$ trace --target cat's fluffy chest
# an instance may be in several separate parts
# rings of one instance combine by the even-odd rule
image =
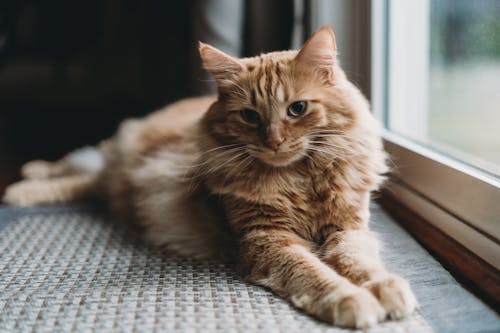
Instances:
[[[272,226],[285,224],[305,239],[317,242],[323,242],[326,231],[341,230],[345,228],[346,219],[349,225],[349,220],[343,217],[351,211],[355,211],[359,204],[358,195],[353,195],[354,190],[345,186],[342,179],[342,171],[334,168],[329,168],[325,170],[306,170],[298,168],[297,170],[275,170],[271,172],[248,174],[230,182],[221,183],[215,180],[208,184],[211,191],[223,196],[229,219],[237,220],[243,211],[247,212],[253,210],[252,216],[274,216],[269,222]],[[254,221],[247,221],[248,224]]]

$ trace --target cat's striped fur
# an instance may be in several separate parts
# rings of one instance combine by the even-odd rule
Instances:
[[[205,66],[218,84],[219,96],[183,100],[145,118],[125,121],[115,136],[99,145],[98,149],[105,162],[100,170],[84,170],[67,159],[52,164],[33,162],[23,169],[27,179],[7,189],[5,200],[16,205],[72,200],[87,195],[102,195],[120,216],[137,220],[145,226],[147,238],[155,244],[184,255],[199,258],[218,256],[235,260],[241,274],[252,282],[268,287],[308,313],[328,322],[347,327],[368,327],[386,318],[400,318],[412,313],[416,303],[407,281],[384,270],[379,257],[377,241],[368,228],[370,192],[379,186],[387,169],[378,126],[370,114],[368,103],[356,87],[347,80],[336,60],[336,47],[333,32],[328,28],[321,28],[300,50],[269,53],[252,58],[235,59],[208,45],[200,44],[200,52]],[[304,100],[307,110],[298,116],[290,113],[291,103]],[[250,110],[251,122],[240,110]]]

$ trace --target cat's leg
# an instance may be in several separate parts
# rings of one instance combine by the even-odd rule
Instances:
[[[320,251],[322,260],[351,281],[356,284],[366,288],[372,292],[377,298],[386,311],[389,317],[393,319],[397,319],[405,317],[413,312],[417,304],[414,296],[407,281],[399,276],[390,273],[384,268],[379,256],[378,242],[374,234],[367,230],[347,230],[345,231],[333,233],[326,241],[323,245]]]
[[[42,160],[33,160],[26,163],[22,166],[21,170],[21,174],[24,179],[45,179],[62,176],[74,173],[76,171],[72,165],[68,163],[65,159],[60,160],[55,162]]]
[[[46,179],[64,176],[73,175],[80,173],[95,173],[100,171],[104,165],[104,160],[101,151],[105,141],[100,146],[94,147],[84,147],[76,150],[68,154],[59,160],[53,162],[41,160],[35,160],[28,162],[21,167],[21,175],[26,179]]]
[[[66,202],[78,200],[96,194],[96,186],[98,179],[98,175],[89,173],[82,173],[73,175],[47,179],[33,179],[23,180],[7,187],[3,198],[3,202],[13,205],[26,206],[40,204],[48,204]]]
[[[240,244],[240,263],[244,273],[250,281],[270,288],[277,293],[290,300],[295,306],[316,317],[339,326],[346,327],[364,328],[372,326],[385,318],[386,314],[375,297],[367,289],[357,286],[335,272],[310,251],[309,244],[291,232],[275,228],[270,233],[268,229],[255,228],[247,232],[242,238]],[[258,222],[251,221],[253,226],[258,226]]]

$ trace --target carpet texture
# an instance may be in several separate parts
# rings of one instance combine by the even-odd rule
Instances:
[[[349,332],[317,321],[301,313],[267,290],[244,282],[228,267],[216,261],[192,261],[171,257],[144,246],[136,229],[121,226],[102,213],[97,213],[86,207],[67,206],[23,209],[0,208],[0,332],[237,332]],[[388,268],[408,278],[420,302],[420,309],[408,319],[398,322],[384,322],[368,332],[500,332],[500,321],[497,315],[466,291],[424,250],[378,208],[374,206],[372,227],[380,236],[384,244],[382,255]]]

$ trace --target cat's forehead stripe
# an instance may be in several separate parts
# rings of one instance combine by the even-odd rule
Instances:
[[[255,89],[251,89],[250,91],[251,105],[256,106],[257,104],[256,94]]]
[[[278,101],[283,102],[285,101],[284,96],[284,89],[282,84],[278,83],[276,86],[276,88],[275,97]]]
[[[259,64],[255,64],[254,73],[254,83],[249,92],[249,97],[251,105],[257,107],[258,105],[267,106],[277,103],[285,103],[291,95],[291,91],[292,87],[286,78],[286,65],[289,63],[278,60],[278,61],[261,56],[258,58]]]
[[[265,78],[266,76],[265,84],[265,88],[264,90],[267,94],[268,100],[270,104],[272,95],[271,97],[273,91],[272,87],[273,83],[273,64],[271,60],[264,68]]]
[[[275,65],[275,69],[274,73],[276,78],[276,82],[274,90],[274,95],[276,99],[280,102],[284,102],[287,100],[288,96],[287,89],[286,80],[284,80],[283,73],[281,68],[281,64],[282,63],[278,62]]]
[[[266,78],[265,75],[261,75],[257,83],[258,93],[259,96],[258,96],[260,100],[264,101],[266,92],[265,87],[265,82]]]

